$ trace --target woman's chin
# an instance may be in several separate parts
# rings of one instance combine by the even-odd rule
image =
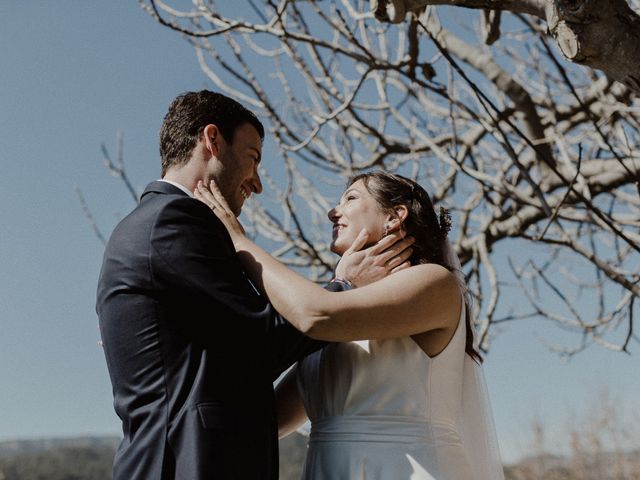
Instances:
[[[336,241],[334,240],[330,245],[330,251],[337,255],[342,256],[346,250],[346,248],[345,248]]]

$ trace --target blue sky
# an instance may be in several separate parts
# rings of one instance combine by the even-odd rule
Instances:
[[[99,341],[94,304],[96,283],[102,256],[102,246],[88,226],[73,189],[80,186],[101,227],[108,234],[118,220],[132,208],[132,200],[122,185],[108,174],[101,162],[100,144],[105,143],[113,153],[116,131],[123,130],[125,161],[134,184],[139,190],[158,176],[157,133],[169,102],[179,92],[212,87],[199,69],[193,50],[182,38],[155,23],[135,2],[8,1],[0,2],[0,152],[2,171],[0,178],[0,386],[0,440],[90,434],[118,434],[120,425],[112,409],[110,385]],[[504,457],[510,461],[528,452],[532,420],[539,417],[551,433],[567,431],[575,413],[592,406],[600,390],[609,390],[624,412],[640,405],[638,345],[632,345],[632,356],[592,348],[567,363],[547,351],[543,341],[566,341],[567,334],[539,319],[506,326],[495,339],[486,370]]]

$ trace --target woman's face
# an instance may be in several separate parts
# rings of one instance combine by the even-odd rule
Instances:
[[[369,234],[367,243],[372,244],[378,241],[384,235],[385,225],[390,216],[382,211],[379,205],[367,189],[362,180],[358,180],[344,192],[338,205],[327,213],[333,225],[333,240],[330,247],[331,251],[339,255],[343,255],[356,239],[361,230],[365,227]]]

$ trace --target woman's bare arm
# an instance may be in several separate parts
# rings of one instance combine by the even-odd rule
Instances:
[[[239,256],[249,275],[266,294],[273,306],[299,330],[313,338],[329,341],[344,341],[400,337],[453,326],[459,317],[461,302],[458,285],[452,274],[439,265],[429,264],[413,266],[367,286],[344,292],[330,293],[287,268],[245,237],[236,246]]]
[[[431,264],[418,265],[397,272],[379,281],[366,286],[345,292],[330,293],[286,267],[245,236],[242,228],[217,188],[212,184],[212,190],[197,189],[198,197],[210,206],[229,232],[239,257],[247,273],[259,289],[265,293],[276,310],[298,329],[312,338],[330,341],[344,341],[401,337],[438,329],[450,328],[456,325],[460,314],[461,298],[458,285],[453,275],[442,266]]]

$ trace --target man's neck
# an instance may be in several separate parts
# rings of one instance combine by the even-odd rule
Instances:
[[[162,179],[167,181],[176,183],[181,185],[187,190],[191,192],[195,190],[198,180],[191,175],[181,175],[180,172],[167,172]]]
[[[165,173],[162,179],[182,185],[186,189],[192,193],[196,188],[198,181],[203,179],[204,175],[206,174],[205,163],[200,157],[196,156],[191,158],[188,162],[175,166],[170,167]]]

